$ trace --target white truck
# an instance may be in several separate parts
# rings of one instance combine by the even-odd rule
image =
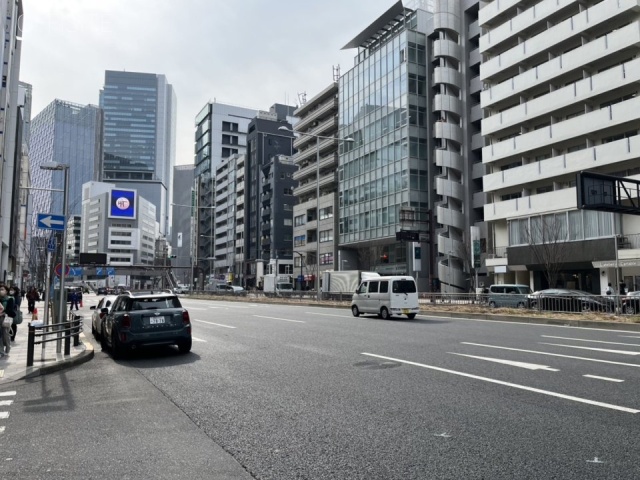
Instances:
[[[362,271],[358,270],[345,270],[341,271],[329,271],[323,272],[323,292],[332,293],[347,293],[350,295],[355,292],[362,281],[379,276],[379,274],[375,272]]]
[[[263,278],[263,290],[265,294],[276,294],[274,295],[288,294],[292,293],[294,289],[293,284],[291,280],[291,276],[287,275],[266,274]]]

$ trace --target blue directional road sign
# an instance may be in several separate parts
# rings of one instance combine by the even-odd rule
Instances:
[[[47,244],[47,250],[50,252],[54,252],[56,249],[56,238],[52,236],[49,240]]]
[[[63,231],[65,228],[65,215],[56,215],[48,213],[37,213],[37,227],[41,229],[46,229],[50,230]]]

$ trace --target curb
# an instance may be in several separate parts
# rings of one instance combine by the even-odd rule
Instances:
[[[94,357],[94,348],[90,341],[85,341],[84,333],[81,333],[79,337],[85,348],[86,349],[79,354],[70,358],[61,360],[49,365],[36,368],[32,367],[28,368],[25,376],[14,379],[17,380],[28,378],[33,378],[55,372],[64,369],[86,363]]]

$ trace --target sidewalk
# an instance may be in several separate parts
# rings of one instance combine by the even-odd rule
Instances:
[[[28,312],[26,298],[22,303],[20,309],[23,315],[23,322],[19,325],[15,339],[11,344],[10,354],[0,358],[0,385],[6,384],[13,381],[38,376],[83,363],[93,358],[94,352],[93,345],[85,337],[84,333],[80,333],[80,346],[74,347],[72,338],[70,355],[64,357],[64,340],[62,341],[61,352],[57,354],[56,349],[57,342],[47,342],[43,353],[42,345],[35,345],[33,367],[27,367],[27,360],[28,326],[32,317]],[[91,310],[86,306],[77,312],[83,317],[84,329],[90,328],[91,316]],[[44,301],[35,303],[39,313],[38,320],[44,320]]]

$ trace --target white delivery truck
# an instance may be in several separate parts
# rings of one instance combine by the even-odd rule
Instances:
[[[291,276],[287,275],[282,275],[266,274],[263,278],[263,290],[265,294],[273,294],[278,295],[283,294],[289,294],[293,292],[293,284],[291,280]]]
[[[419,305],[417,285],[413,277],[409,276],[379,276],[362,281],[352,299],[351,306],[352,314],[356,317],[363,313],[376,314],[383,319],[387,319],[395,315],[406,315],[409,319],[413,319],[419,311]]]
[[[327,271],[323,272],[323,292],[336,293],[346,293],[353,294],[356,290],[361,282],[367,279],[380,276],[378,273],[358,270],[344,270],[342,271]]]

